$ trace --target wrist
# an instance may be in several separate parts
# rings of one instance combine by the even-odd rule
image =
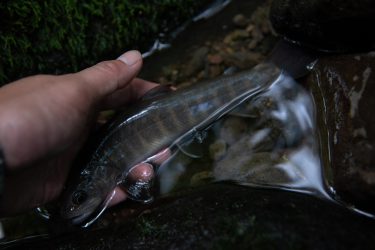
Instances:
[[[16,160],[15,162],[16,157],[14,157],[14,152],[15,150],[20,148],[21,143],[18,143],[18,148],[14,142],[18,140],[16,130],[12,128],[15,127],[11,125],[12,120],[11,117],[5,112],[1,112],[1,109],[0,112],[0,148],[3,160],[3,164],[7,167],[6,169],[12,168],[16,168],[20,166],[21,166]]]
[[[6,165],[5,160],[2,150],[1,145],[0,148],[0,198],[3,192],[4,182],[5,163]]]
[[[9,166],[8,163],[9,162],[5,159],[8,159],[7,154],[7,148],[4,146],[7,144],[6,140],[7,140],[6,136],[7,132],[4,125],[5,121],[7,120],[5,111],[4,113],[0,106],[0,186],[1,184],[1,177],[3,177],[5,172],[5,166]]]

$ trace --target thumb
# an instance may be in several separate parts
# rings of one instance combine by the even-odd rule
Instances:
[[[88,87],[98,95],[103,96],[113,93],[113,92],[126,86],[139,72],[141,68],[142,64],[142,58],[141,53],[135,50],[127,52],[120,56],[117,60],[105,61],[99,63],[91,67],[81,71],[76,74],[82,79],[84,84],[89,85]]]

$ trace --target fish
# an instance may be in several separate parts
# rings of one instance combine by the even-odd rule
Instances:
[[[115,186],[121,185],[125,187],[128,197],[134,200],[147,202],[152,199],[148,195],[152,187],[152,180],[145,182],[130,180],[129,175],[138,163],[149,163],[155,154],[165,149],[177,147],[183,149],[182,145],[193,138],[202,139],[205,131],[216,121],[231,111],[243,102],[256,97],[265,92],[273,85],[281,81],[286,77],[297,79],[305,76],[310,72],[319,55],[314,51],[297,45],[285,40],[279,40],[268,59],[252,68],[236,74],[223,76],[203,82],[165,94],[153,94],[154,98],[147,98],[129,109],[119,113],[100,134],[95,142],[87,146],[93,150],[86,162],[80,168],[80,173],[67,184],[60,208],[60,217],[65,221],[84,227],[91,225],[103,212],[114,195]]]
[[[104,135],[93,145],[89,145],[93,150],[85,165],[81,168],[78,178],[72,183],[68,183],[60,210],[60,214],[63,219],[71,223],[86,227],[96,220],[106,207],[116,186],[126,182],[130,171],[138,164],[144,162],[157,153],[164,149],[180,145],[203,132],[218,119],[249,98],[254,98],[266,90],[281,77],[281,70],[272,63],[264,62],[249,70],[203,82],[143,101],[132,108],[119,113],[102,133]],[[128,184],[127,195],[133,200],[143,200],[139,196],[141,191],[136,182]],[[153,188],[151,184],[145,188]]]

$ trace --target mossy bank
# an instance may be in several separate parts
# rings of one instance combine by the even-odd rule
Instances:
[[[0,86],[5,83],[28,75],[41,73],[56,74],[76,71],[101,60],[114,58],[127,49],[138,49],[145,50],[149,47],[160,32],[167,32],[176,28],[195,14],[210,1],[186,0],[151,0],[147,1],[125,0],[110,1],[106,0],[53,0],[42,1],[30,0],[5,0],[0,4]]]

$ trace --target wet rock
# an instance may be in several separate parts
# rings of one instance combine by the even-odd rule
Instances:
[[[274,0],[270,12],[270,19],[274,28],[278,33],[291,39],[310,46],[324,50],[341,51],[367,51],[375,48],[375,33],[372,32],[375,21],[375,2],[371,0],[345,1],[335,0]]]
[[[362,216],[355,214],[344,208],[329,202],[306,195],[277,190],[255,189],[221,183],[193,189],[180,196],[163,199],[157,202],[135,218],[119,220],[119,224],[110,224],[108,227],[96,230],[86,230],[48,238],[31,239],[19,242],[7,249],[180,249],[327,249],[372,249],[375,243],[375,225],[374,221]],[[126,207],[118,207],[117,211],[118,217]]]
[[[321,130],[323,150],[325,156],[323,157],[325,165],[329,166],[333,176],[332,184],[341,198],[361,208],[369,209],[374,213],[375,207],[373,201],[375,197],[375,118],[371,110],[375,107],[375,53],[365,54],[333,56],[322,58],[314,68],[313,74],[309,77],[307,84],[313,91],[319,116],[318,120]]]

